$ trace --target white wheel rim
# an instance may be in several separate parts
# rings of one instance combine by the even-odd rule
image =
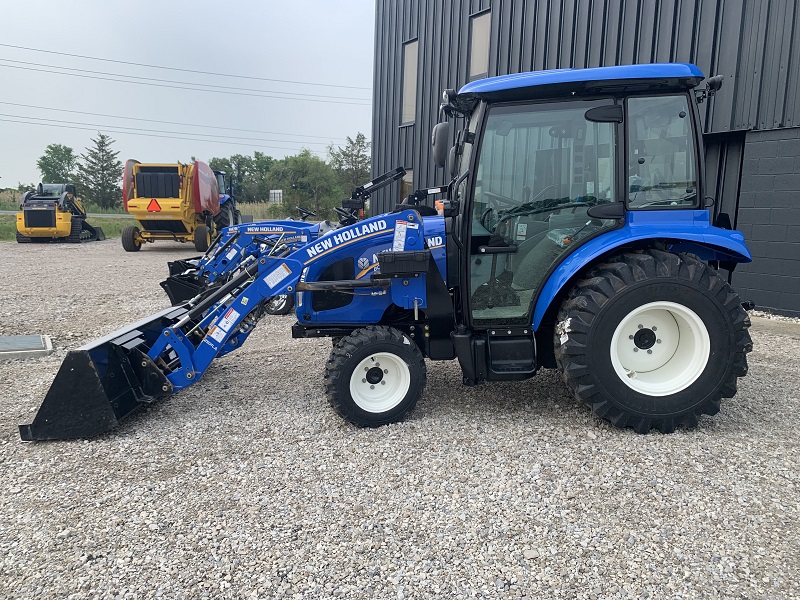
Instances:
[[[610,350],[612,365],[619,378],[631,389],[649,396],[667,396],[684,390],[697,380],[707,365],[710,354],[710,339],[707,328],[700,317],[692,310],[683,305],[671,302],[653,302],[641,306],[630,312],[618,325],[612,338]]]
[[[392,353],[374,353],[363,360],[355,367],[350,380],[350,390],[351,396],[356,405],[363,410],[372,413],[381,413],[391,410],[401,403],[408,393],[411,379],[409,367],[402,359]]]

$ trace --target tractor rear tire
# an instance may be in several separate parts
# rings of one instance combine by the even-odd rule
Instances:
[[[289,314],[294,309],[295,303],[293,294],[275,296],[271,301],[266,304],[265,311],[267,314],[279,316]]]
[[[326,364],[324,381],[325,389],[329,401],[338,414],[353,424],[364,427],[376,427],[403,420],[413,409],[424,391],[427,377],[424,359],[415,342],[396,329],[384,326],[370,326],[356,331],[345,337],[333,348]]]
[[[32,238],[25,236],[18,232],[16,234],[16,241],[19,243],[30,243],[32,242]]]
[[[223,229],[235,224],[235,215],[230,203],[225,203],[220,207],[220,211],[214,218],[215,230],[218,235]]]
[[[142,242],[139,228],[135,226],[127,226],[122,230],[121,235],[122,246],[126,252],[136,252],[140,250],[142,246]]]
[[[199,225],[195,228],[193,237],[195,249],[199,252],[206,252],[209,248],[211,241],[211,230],[205,225]]]
[[[234,212],[235,224],[238,225],[243,223],[243,221],[241,213],[237,208]]]
[[[733,397],[737,391],[737,378],[747,375],[747,353],[753,349],[748,329],[750,321],[738,297],[716,271],[693,255],[652,250],[622,254],[594,268],[587,278],[578,282],[561,308],[557,320],[554,343],[556,358],[565,382],[579,400],[589,405],[597,415],[619,428],[632,427],[637,433],[648,433],[652,428],[669,434],[679,426],[690,428],[697,425],[699,415],[718,413],[721,399]]]

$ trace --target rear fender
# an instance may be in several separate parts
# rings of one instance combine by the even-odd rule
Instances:
[[[645,246],[666,243],[670,249],[676,252],[692,252],[704,260],[718,260],[736,263],[750,262],[752,258],[741,232],[712,227],[708,222],[708,218],[698,214],[698,220],[666,223],[649,218],[646,223],[638,224],[631,219],[621,228],[610,231],[587,242],[566,257],[549,276],[539,295],[534,312],[532,327],[537,330],[552,303],[579,272],[603,258],[615,254],[621,247],[630,245]],[[706,213],[709,211],[689,211],[693,213]]]

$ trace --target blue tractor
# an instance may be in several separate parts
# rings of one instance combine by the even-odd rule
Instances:
[[[321,374],[328,401],[341,416],[359,426],[377,426],[405,419],[424,393],[427,360],[459,360],[465,385],[529,379],[541,368],[559,368],[568,387],[601,418],[641,433],[695,426],[700,415],[717,413],[722,399],[735,395],[738,378],[747,374],[747,354],[752,348],[745,308],[721,272],[751,259],[743,237],[722,214],[713,219],[703,180],[703,149],[698,105],[722,83],[714,77],[701,90],[702,72],[690,64],[657,64],[522,73],[477,81],[445,94],[441,114],[448,119],[434,128],[433,156],[450,178],[441,213],[406,202],[393,211],[336,228],[301,243],[268,244],[229,266],[222,285],[68,353],[33,423],[19,426],[23,440],[78,438],[100,434],[143,405],[168,396],[200,380],[214,358],[238,350],[277,295],[294,295],[297,319],[291,331],[295,338],[330,337],[337,340]]]
[[[215,229],[218,233],[224,228],[242,223],[242,216],[236,205],[234,195],[234,189],[233,178],[223,171],[219,170],[213,170],[218,185],[220,201],[220,212],[214,218]]]

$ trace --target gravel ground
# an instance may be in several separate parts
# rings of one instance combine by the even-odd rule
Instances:
[[[516,598],[800,598],[800,514],[798,464],[800,324],[754,318],[750,375],[741,382],[739,395],[693,431],[639,436],[601,423],[570,397],[554,372],[545,372],[530,381],[464,388],[456,363],[429,364],[429,387],[410,421],[376,430],[360,430],[341,421],[328,406],[321,389],[322,368],[330,346],[327,340],[291,340],[292,316],[265,318],[244,348],[214,363],[202,381],[126,421],[117,431],[90,441],[24,444],[18,441],[17,424],[32,419],[66,351],[169,305],[157,283],[166,275],[166,260],[192,255],[190,247],[173,244],[149,246],[137,254],[125,254],[116,239],[82,246],[0,244],[4,281],[0,293],[0,334],[51,334],[57,351],[48,358],[0,363],[0,596],[8,598],[284,597],[289,598]]]

